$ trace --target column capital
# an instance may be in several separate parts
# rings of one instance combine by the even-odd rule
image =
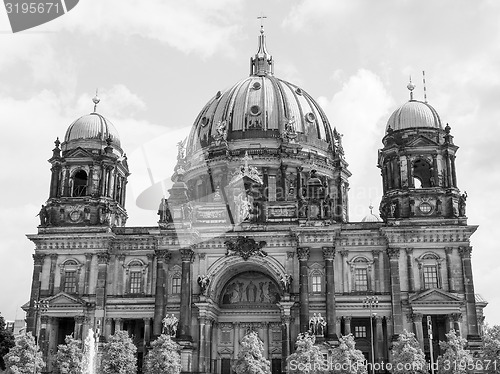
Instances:
[[[408,255],[412,255],[413,253],[414,248],[410,247],[411,248],[406,248],[405,250],[407,254]]]
[[[193,258],[194,254],[194,252],[191,248],[187,247],[189,248],[183,248],[179,249],[179,250],[181,257],[182,262],[191,262]]]
[[[465,247],[459,247],[458,250],[459,253],[462,258],[470,258],[472,250],[472,248],[471,246],[467,246]]]
[[[85,256],[86,261],[91,261],[93,256],[93,253],[86,253],[84,254]]]
[[[347,257],[349,252],[350,251],[343,249],[345,250],[340,250],[339,252],[343,258]]]
[[[58,254],[56,253],[52,253],[49,255],[52,261],[57,260],[58,256]]]
[[[290,251],[286,252],[287,254],[287,259],[293,259],[295,255],[295,252]]]
[[[154,258],[154,253],[147,253],[146,255],[148,262],[151,262]]]
[[[292,322],[293,318],[292,316],[288,315],[282,315],[281,318],[281,323],[285,325],[289,325]]]
[[[170,251],[166,250],[158,249],[160,250],[155,250],[155,255],[160,262],[169,262],[171,258],[172,255]]]
[[[372,254],[375,259],[376,257],[377,259],[378,255],[383,251],[379,249],[374,249],[373,251],[372,249]]]
[[[336,250],[334,246],[331,246],[327,247],[322,247],[323,254],[324,260],[331,260],[333,261],[335,257],[335,254]]]
[[[461,322],[462,320],[462,313],[458,312],[459,313],[453,313],[452,312],[451,317],[453,321],[454,322]]]
[[[145,325],[150,325],[151,323],[151,317],[143,317],[143,322],[144,320]]]
[[[44,259],[46,255],[42,253],[36,253],[32,255],[34,261],[34,265],[43,265]]]
[[[75,323],[78,323],[83,324],[85,320],[85,316],[83,315],[78,315],[74,317]]]
[[[48,324],[50,319],[51,318],[47,315],[41,315],[40,320],[42,325],[43,324]]]
[[[380,324],[381,326],[384,316],[380,315],[375,315],[374,318],[375,320],[377,325],[379,325]]]
[[[110,256],[108,252],[98,252],[97,255],[98,260],[98,264],[108,264]]]
[[[422,323],[423,318],[423,314],[421,313],[413,313],[412,312],[411,317],[412,322]]]
[[[349,322],[350,323],[352,319],[352,316],[343,316],[345,322]]]
[[[400,251],[400,249],[398,248],[387,248],[387,253],[389,257],[390,260],[396,259],[395,260],[399,259]]]
[[[447,255],[451,255],[453,251],[453,247],[445,247],[444,250],[445,250],[445,254]]]
[[[310,255],[310,251],[309,247],[298,247],[297,250],[297,255],[299,259],[299,261],[306,261],[308,260]]]

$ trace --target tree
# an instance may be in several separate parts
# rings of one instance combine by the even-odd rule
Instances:
[[[487,327],[486,326],[483,338],[484,342],[483,352],[483,356],[481,362],[484,372],[490,374],[500,374],[500,326],[496,325],[497,326]]]
[[[181,370],[181,361],[179,352],[180,346],[171,339],[170,335],[163,334],[151,343],[151,349],[147,355],[145,361],[145,374],[179,374]]]
[[[82,344],[81,340],[74,339],[71,335],[67,335],[65,339],[66,344],[62,344],[58,346],[58,350],[56,356],[56,365],[60,372],[66,374],[81,374],[82,368],[82,362],[83,354],[81,346]]]
[[[311,335],[307,332],[298,335],[296,343],[296,351],[287,358],[288,373],[295,373],[318,374],[325,371],[325,361],[319,347],[314,345],[315,341],[315,336]]]
[[[35,344],[35,340],[30,331],[29,333],[20,335],[15,338],[15,346],[11,348],[4,358],[6,365],[13,374],[27,374],[40,373],[45,364],[38,346]]]
[[[423,350],[422,349],[414,334],[404,330],[404,332],[399,335],[397,342],[393,344],[392,374],[403,374],[407,373],[412,374],[428,374],[428,367]]]
[[[438,368],[438,374],[464,374],[473,373],[475,368],[475,364],[471,353],[465,349],[468,340],[456,335],[455,330],[452,330],[446,335],[447,341],[439,343],[441,350],[445,352],[438,358],[437,362]]]
[[[251,332],[244,336],[241,342],[241,347],[236,361],[232,368],[236,374],[271,374],[270,365],[270,361],[263,356],[264,348],[263,343],[255,332]]]
[[[127,374],[136,372],[137,362],[136,353],[137,349],[132,340],[126,331],[119,331],[112,335],[108,338],[108,342],[104,344],[100,372],[104,374]]]
[[[6,329],[6,324],[4,318],[0,314],[0,370],[5,370],[5,366],[4,357],[15,344],[14,338],[12,333]]]
[[[355,348],[355,341],[353,335],[349,334],[350,335],[339,337],[339,346],[333,349],[332,352],[331,373],[336,374],[366,374],[367,370],[365,364],[365,358],[362,352]]]

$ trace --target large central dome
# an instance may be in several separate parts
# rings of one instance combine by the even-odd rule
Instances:
[[[297,142],[303,146],[308,146],[324,152],[328,149],[333,137],[332,131],[326,115],[315,100],[301,88],[274,76],[274,62],[265,45],[265,36],[262,29],[259,38],[259,49],[257,53],[251,60],[251,67],[250,76],[242,80],[223,92],[218,92],[204,107],[196,119],[187,144],[187,155],[214,144],[221,133],[221,128],[225,133],[225,140],[236,145],[238,140],[269,139],[275,139],[276,145],[286,130],[292,129]]]

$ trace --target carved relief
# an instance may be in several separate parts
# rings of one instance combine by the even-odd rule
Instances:
[[[221,305],[237,305],[239,306],[251,304],[274,304],[280,301],[281,299],[278,285],[268,277],[261,273],[255,272],[246,272],[239,275],[234,279],[228,283],[222,293]]]

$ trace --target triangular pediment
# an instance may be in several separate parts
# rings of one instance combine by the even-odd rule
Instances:
[[[412,140],[406,145],[409,147],[436,146],[440,145],[439,144],[425,136],[421,135],[419,135],[419,136]]]
[[[57,306],[55,305],[63,306],[61,305],[69,306],[67,305],[77,306],[81,306],[85,305],[85,301],[79,298],[72,295],[70,295],[64,292],[61,292],[44,300],[50,305]]]
[[[447,292],[440,289],[430,289],[432,290],[427,290],[412,296],[409,300],[411,304],[426,304],[447,303],[461,303],[462,299],[455,295]]]
[[[71,158],[94,157],[95,155],[88,151],[80,147],[77,147],[76,149],[69,151],[63,156],[66,158]]]

